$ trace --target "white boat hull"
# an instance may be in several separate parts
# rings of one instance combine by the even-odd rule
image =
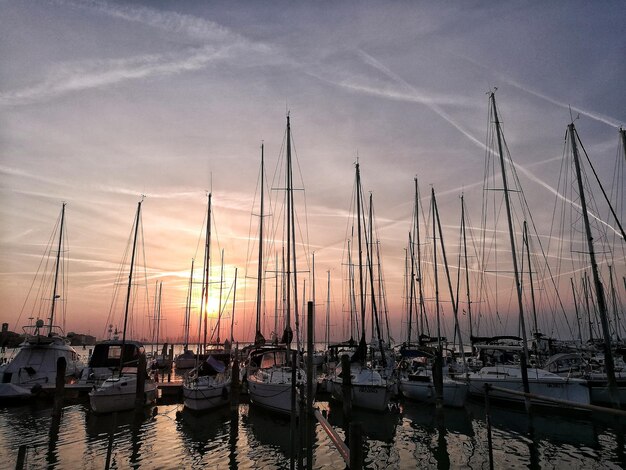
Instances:
[[[291,383],[278,383],[258,381],[254,376],[248,378],[248,389],[250,400],[254,404],[276,412],[289,414],[291,411],[291,392],[292,388]]]
[[[540,395],[550,398],[584,404],[590,404],[590,392],[586,381],[580,379],[566,378],[538,369],[528,368],[529,390],[531,394]],[[519,392],[524,392],[523,383],[519,368],[503,367],[485,367],[479,371],[468,375],[470,394],[484,396],[486,383],[492,386]],[[491,398],[519,402],[524,402],[524,397],[493,390],[489,394]],[[547,401],[532,398],[531,403],[546,405],[559,406]]]
[[[426,381],[413,381],[403,378],[400,382],[400,389],[402,393],[406,398],[427,403],[436,403],[436,392],[432,380]],[[469,388],[466,383],[456,381],[448,378],[444,378],[443,383],[443,405],[451,407],[464,407]]]
[[[111,378],[106,380],[101,386],[96,388],[89,393],[90,405],[92,410],[96,413],[110,413],[120,411],[133,410],[136,406],[136,390],[137,382],[136,377],[123,376],[119,378]],[[155,403],[157,398],[157,387],[155,383],[147,380],[144,386],[144,406],[148,406]]]
[[[202,411],[216,408],[228,404],[230,401],[231,379],[224,381],[201,381],[183,385],[183,392],[184,406],[189,409],[196,411]]]

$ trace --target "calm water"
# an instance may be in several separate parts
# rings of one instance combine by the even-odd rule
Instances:
[[[157,405],[140,417],[131,412],[108,416],[90,414],[87,404],[66,405],[60,419],[53,419],[51,406],[40,405],[0,408],[0,468],[15,468],[20,445],[26,444],[25,468],[78,468],[93,469],[112,468],[157,468],[268,469],[289,468],[289,422],[245,403],[239,406],[238,415],[232,416],[229,407],[201,415],[182,412],[182,404]],[[439,419],[433,407],[406,402],[401,404],[399,412],[377,413],[355,411],[352,418],[362,422],[366,441],[366,468],[489,468],[485,418],[483,405],[471,402],[462,410],[445,410]],[[492,410],[493,455],[496,468],[540,468],[591,469],[626,468],[624,423],[609,419],[599,420],[586,415],[574,418],[557,415],[535,414],[530,416],[495,406]],[[324,469],[345,468],[343,461],[320,426],[316,424],[314,432],[313,468]],[[329,421],[343,436],[341,406],[320,401],[317,406],[328,410]]]

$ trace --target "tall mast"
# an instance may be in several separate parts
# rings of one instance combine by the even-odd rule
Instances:
[[[530,253],[529,241],[527,223],[524,219],[523,226],[523,239],[525,246],[527,255],[528,267],[529,283],[531,296],[531,300],[533,319],[533,335],[536,339],[539,335],[538,324],[537,319],[535,298],[534,291],[534,287],[532,273],[532,269]]]
[[[409,253],[407,256],[407,263],[410,259],[410,275],[409,280],[407,286],[408,294],[408,312],[407,345],[411,345],[411,339],[413,316],[413,309],[415,289],[415,264],[412,235],[409,231]],[[408,268],[407,271],[408,274]]]
[[[190,275],[188,293],[186,305],[184,331],[185,329],[184,346],[184,351],[188,351],[189,337],[190,320],[191,312],[192,296],[193,288],[193,283],[194,259],[192,258],[191,270]]]
[[[445,248],[442,229],[437,204],[434,189],[433,187],[432,194],[435,214],[441,245],[442,254],[449,290],[452,305],[456,332],[458,333],[460,353],[464,363],[465,363],[465,353],[458,318],[458,302],[455,301],[449,269]]]
[[[573,278],[570,278],[570,282],[571,286],[574,305],[579,335],[579,340],[582,347],[582,328],[581,328],[579,312],[578,308],[578,304]]]
[[[569,135],[576,173],[581,206],[587,241],[593,278],[594,282],[596,297],[604,341],[604,354],[610,397],[614,408],[619,408],[619,399],[617,393],[617,385],[615,376],[613,356],[611,350],[611,344],[610,333],[604,289],[600,279],[593,243],[593,238],[590,226],[584,190],[577,146],[576,141],[577,135],[573,122],[568,125]]]
[[[291,288],[292,274],[291,270],[293,266],[293,292],[294,300],[293,304],[297,310],[298,303],[297,286],[297,267],[295,247],[295,223],[294,218],[293,195],[292,163],[291,146],[290,115],[287,115],[286,160],[287,168],[286,172],[287,224],[286,230],[287,240],[287,285],[285,338],[288,350],[290,347],[293,334],[291,327],[291,297],[292,293]],[[297,315],[295,315],[296,325],[296,334],[298,328],[297,319]]]
[[[234,341],[234,336],[233,332],[234,328],[235,304],[236,298],[237,276],[238,268],[235,268],[235,276],[234,280],[233,297],[232,308],[231,321],[230,342],[232,347],[232,345]]]
[[[212,193],[208,192],[207,221],[205,240],[205,247],[203,273],[203,284],[201,306],[201,319],[203,315],[204,322],[203,341],[202,350],[206,351],[208,327],[208,311],[207,313],[208,305],[209,285],[210,263],[210,253],[211,231],[211,209]]]
[[[256,323],[255,344],[260,345],[264,343],[265,341],[261,332],[261,316],[262,294],[263,259],[263,249],[264,237],[263,239],[264,217],[264,145],[262,142],[261,149],[261,170],[260,177],[261,181],[260,202],[260,215],[259,238],[258,268],[257,273],[257,291],[256,314]]]
[[[222,315],[222,300],[224,277],[224,251],[222,248],[221,255],[221,259],[220,282],[219,297],[218,310],[217,323],[216,327],[217,331],[217,338],[216,342],[219,344],[221,342],[220,337],[221,315]]]
[[[330,269],[327,272],[327,299],[326,320],[325,337],[326,347],[328,348],[330,341]]]
[[[58,280],[60,265],[60,260],[63,241],[63,233],[64,223],[65,209],[66,203],[62,202],[62,207],[60,225],[58,243],[58,248],[56,258],[54,283],[52,297],[52,302],[50,314],[49,333],[51,336],[52,332],[54,318],[57,295]]]
[[[424,334],[425,308],[422,278],[421,255],[420,225],[419,222],[419,191],[417,178],[414,178],[415,190],[415,215],[416,219],[415,228],[415,239],[417,247],[417,270],[418,292],[419,300],[420,330],[420,334]],[[428,326],[427,322],[425,326]]]
[[[357,222],[358,244],[358,258],[359,280],[359,285],[361,320],[362,323],[361,328],[362,329],[360,343],[361,348],[366,348],[365,331],[365,303],[364,294],[363,266],[362,253],[361,210],[361,188],[359,163],[357,161],[356,166],[356,188]]]
[[[136,217],[134,225],[134,232],[129,274],[129,279],[125,304],[124,323],[123,327],[122,348],[120,356],[120,375],[123,367],[125,343],[126,339],[127,326],[131,292],[132,290],[132,280],[133,276],[137,241],[139,228],[141,208],[142,201],[139,201],[136,214]]]
[[[526,331],[523,308],[523,299],[518,266],[517,253],[515,243],[515,237],[512,219],[511,205],[505,165],[502,137],[502,132],[499,121],[495,99],[495,94],[491,91],[490,96],[496,129],[499,156],[503,183],[504,195],[508,226],[511,252],[518,304],[519,320],[523,343],[523,355],[521,363],[521,369],[525,393],[529,393],[529,387],[527,370],[528,354],[528,348]]]
[[[461,228],[463,236],[463,245],[464,255],[466,290],[466,295],[467,303],[470,341],[473,335],[473,330],[470,293],[469,276],[468,264],[467,249],[466,233],[465,214],[465,210],[464,197],[465,196],[461,195]]]
[[[436,206],[434,188],[431,188],[431,200],[433,220],[432,234],[433,238],[433,266],[434,272],[435,294],[436,319],[437,321],[437,341],[439,354],[441,354],[442,349],[441,338],[440,310],[439,299],[439,284],[438,280],[437,257],[436,227],[435,218],[435,210]]]
[[[374,326],[375,324],[379,347],[381,355],[381,362],[384,368],[386,365],[386,360],[381,332],[376,299],[373,264],[373,205],[372,194],[370,191],[369,210],[369,243],[367,243],[367,254],[369,273],[371,291],[372,307],[372,338],[373,340]]]

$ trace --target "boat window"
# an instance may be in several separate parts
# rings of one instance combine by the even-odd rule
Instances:
[[[111,359],[118,359],[119,361],[121,354],[121,346],[109,346],[108,351],[108,358]]]

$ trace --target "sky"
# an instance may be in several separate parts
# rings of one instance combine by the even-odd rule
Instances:
[[[162,281],[162,334],[173,339],[181,337],[191,258],[201,264],[203,229],[208,190],[212,192],[214,274],[219,277],[219,258],[223,249],[226,292],[238,270],[235,312],[235,338],[242,341],[253,339],[256,264],[250,239],[256,237],[260,146],[264,143],[267,179],[271,181],[279,160],[289,112],[297,164],[297,209],[306,225],[308,252],[315,252],[317,327],[321,332],[326,309],[326,273],[331,271],[331,321],[334,341],[345,339],[345,250],[357,158],[364,193],[373,197],[390,326],[397,342],[406,334],[405,255],[413,215],[414,178],[418,178],[422,205],[427,212],[434,187],[454,278],[458,261],[461,193],[474,229],[480,226],[489,120],[489,92],[494,89],[503,130],[536,229],[546,244],[553,225],[555,201],[568,199],[559,184],[565,133],[572,119],[600,178],[614,193],[625,186],[623,174],[616,171],[620,128],[626,121],[626,40],[623,1],[387,2],[47,1],[0,1],[0,298],[0,320],[19,332],[33,312],[24,305],[63,201],[67,203],[67,290],[64,297],[64,329],[103,337],[110,322],[121,328],[121,319],[109,316],[138,201],[143,197],[143,274],[153,305],[155,282]],[[492,307],[496,321],[483,319],[497,330],[488,333],[515,334],[517,315],[509,300]],[[546,333],[571,337],[561,322],[544,318]],[[135,314],[136,335],[144,337],[150,309]],[[626,274],[623,242],[614,265],[616,282]],[[450,303],[444,305],[445,324],[451,324]],[[571,314],[573,301],[564,294],[564,309]]]

